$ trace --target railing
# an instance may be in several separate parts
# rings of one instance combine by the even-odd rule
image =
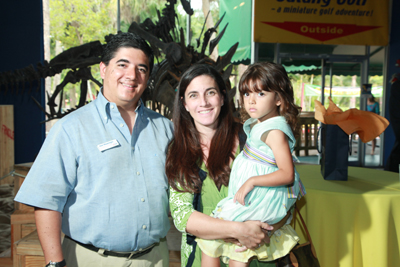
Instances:
[[[305,156],[309,156],[309,150],[317,149],[317,138],[319,123],[314,117],[314,112],[303,112],[300,114],[299,123],[301,126],[301,132],[300,136],[296,139],[295,154],[297,156],[299,156],[301,150],[304,150]]]

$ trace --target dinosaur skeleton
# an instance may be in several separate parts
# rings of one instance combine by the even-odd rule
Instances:
[[[200,52],[197,52],[192,45],[185,46],[183,29],[178,30],[175,23],[176,15],[174,6],[178,0],[167,0],[166,7],[162,10],[162,14],[157,10],[159,20],[155,24],[149,17],[141,24],[133,22],[127,31],[136,33],[149,42],[158,61],[161,54],[165,54],[165,59],[154,66],[147,85],[148,87],[142,96],[143,101],[154,110],[159,112],[169,119],[172,115],[172,106],[176,88],[183,72],[193,64],[203,63],[212,65],[222,74],[228,88],[229,99],[233,99],[236,90],[231,88],[229,78],[232,71],[232,65],[228,66],[237,48],[238,43],[234,44],[224,56],[219,56],[216,62],[204,54],[208,44],[210,55],[223,36],[227,25],[216,38],[210,41],[212,34],[217,32],[217,28],[224,16],[219,19],[215,26],[207,30],[204,34]],[[19,84],[22,84],[22,93],[27,82],[32,85],[32,81],[38,81],[39,85],[42,78],[51,77],[66,69],[70,69],[64,79],[56,88],[52,95],[48,95],[49,114],[38,101],[31,97],[39,107],[47,116],[47,121],[61,118],[86,104],[87,90],[87,81],[91,80],[101,88],[102,84],[93,77],[90,70],[90,66],[100,63],[103,46],[98,40],[83,45],[71,48],[54,57],[50,62],[44,61],[43,65],[38,62],[36,70],[32,65],[22,69],[0,73],[0,93],[3,89],[5,95],[10,91],[18,93]],[[61,106],[64,87],[69,83],[80,83],[81,96],[77,106],[62,112]],[[186,0],[181,0],[182,6],[188,15],[192,15],[193,11],[190,7],[190,3]],[[200,48],[200,37],[196,39],[197,48]],[[54,102],[59,94],[61,94],[58,105]],[[201,32],[202,36],[205,25],[205,21]],[[105,36],[106,43],[110,36]]]

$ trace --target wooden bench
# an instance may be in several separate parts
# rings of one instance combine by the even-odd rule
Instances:
[[[36,230],[35,220],[34,215],[34,208],[14,201],[14,212],[10,215],[11,233],[11,247],[5,252],[8,252],[5,257],[0,257],[0,267],[9,267],[13,266],[13,260],[15,252],[13,244],[17,241],[26,236],[32,232]],[[14,188],[14,196],[15,196],[24,180],[24,176],[26,176],[31,167],[32,163],[26,163],[24,164],[18,164],[14,165],[14,177],[10,176],[10,178],[13,178]]]
[[[36,230],[35,220],[33,211],[25,210],[16,210],[11,216],[11,243],[13,247],[12,248],[12,258],[15,258],[16,253],[15,248],[14,243],[17,242],[23,238]]]
[[[13,267],[42,267],[46,265],[43,253],[38,237],[37,231],[35,230],[29,234],[13,244]]]
[[[23,204],[18,202],[14,202],[14,206],[15,210],[11,217],[11,233],[12,255],[13,260],[16,254],[14,243],[19,241],[23,238],[31,233],[36,230],[35,220],[34,213],[34,208]],[[24,180],[23,176],[27,175],[33,163],[26,163],[24,164],[16,164],[14,168],[16,174],[19,174],[14,176],[14,191],[16,196],[18,191]],[[21,266],[19,265],[15,265],[15,261],[13,266]]]

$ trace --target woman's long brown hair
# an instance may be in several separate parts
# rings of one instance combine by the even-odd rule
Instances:
[[[279,116],[284,116],[291,129],[296,139],[300,134],[300,126],[298,123],[298,119],[301,108],[294,103],[294,99],[293,88],[290,80],[284,67],[280,65],[270,62],[258,62],[260,63],[255,63],[249,66],[243,74],[239,83],[239,88],[241,103],[243,103],[243,97],[244,93],[252,91],[257,92],[263,91],[275,92],[281,103],[280,107],[278,109]]]
[[[184,108],[185,94],[186,90],[192,80],[199,76],[206,75],[214,79],[218,86],[219,94],[223,97],[224,101],[218,119],[217,129],[211,141],[208,158],[206,160],[206,165],[211,178],[219,189],[223,185],[227,186],[229,182],[230,168],[230,161],[234,159],[234,149],[241,125],[234,122],[233,115],[227,96],[226,85],[220,73],[211,66],[207,64],[197,64],[190,67],[182,76],[178,86],[173,108],[174,137],[169,146],[166,162],[166,173],[170,186],[178,191],[195,193],[199,193],[201,182],[199,175],[199,168],[204,159],[203,152],[200,143],[200,135],[189,112]],[[182,190],[177,187],[178,183]]]

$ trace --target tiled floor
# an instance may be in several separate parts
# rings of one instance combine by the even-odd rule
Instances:
[[[365,144],[365,166],[368,167],[378,168],[382,168],[382,166],[380,166],[380,147],[381,147],[379,138],[377,138],[376,147],[373,155],[371,154],[372,150],[372,142],[369,142]],[[349,158],[349,162],[356,162],[358,159],[358,142],[353,140],[352,145],[352,154]]]

